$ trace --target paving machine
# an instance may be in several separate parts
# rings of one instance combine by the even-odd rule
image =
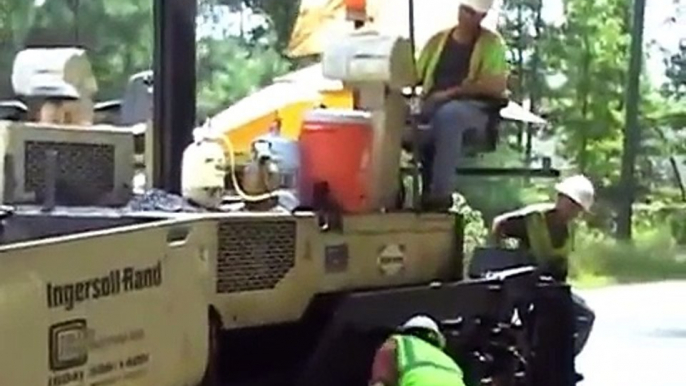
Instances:
[[[468,385],[501,384],[540,386],[570,386],[574,384],[572,305],[568,286],[545,280],[528,268],[471,279],[463,278],[463,219],[456,213],[429,213],[399,205],[399,156],[406,106],[399,90],[411,79],[402,63],[407,63],[407,41],[393,36],[363,35],[354,36],[335,53],[339,67],[327,66],[327,75],[340,78],[361,92],[358,108],[370,113],[374,135],[368,205],[361,213],[347,213],[316,201],[287,210],[277,207],[257,212],[241,209],[202,209],[155,190],[122,206],[121,181],[133,181],[133,142],[134,132],[98,130],[89,138],[58,125],[13,123],[5,125],[3,158],[13,171],[3,177],[3,202],[11,206],[4,212],[0,252],[10,270],[0,285],[0,306],[3,310],[2,339],[28,349],[20,362],[5,344],[0,349],[1,385],[118,385],[366,385],[374,350],[406,319],[421,312],[435,317],[446,331],[449,353],[464,367]],[[161,188],[172,169],[163,162],[181,163],[178,133],[186,116],[173,123],[170,117],[184,112],[182,101],[194,100],[187,81],[193,76],[179,51],[193,40],[178,37],[192,35],[192,13],[176,2],[155,3],[168,31],[157,36],[163,41],[156,74],[156,105],[160,107],[153,132],[163,156],[148,157],[161,170],[149,176]],[[99,329],[107,335],[136,330],[98,345]],[[349,44],[358,38],[375,44]],[[178,182],[167,184],[171,191],[178,191]]]

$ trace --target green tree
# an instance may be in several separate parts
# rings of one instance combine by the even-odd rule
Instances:
[[[227,36],[222,39],[215,39],[205,38],[198,42],[199,51],[198,68],[198,110],[199,116],[210,116],[215,114],[258,88],[267,84],[275,77],[283,74],[291,68],[290,62],[286,60],[268,43],[275,38],[271,37],[263,44],[248,45],[238,37]]]
[[[607,184],[618,180],[623,124],[623,108],[624,86],[628,60],[628,31],[627,26],[628,0],[607,0],[591,2],[583,0],[566,0],[565,5],[567,22],[557,29],[554,35],[539,44],[544,44],[543,52],[549,72],[563,75],[566,81],[562,88],[546,90],[546,102],[560,140],[562,153],[583,171]]]
[[[274,31],[276,38],[275,42],[277,50],[281,51],[287,46],[290,36],[300,5],[300,0],[210,0],[222,4],[228,5],[232,10],[237,11],[247,8],[256,13],[267,16],[268,26],[257,26],[253,32],[258,37],[264,36],[269,31]]]
[[[37,8],[32,1],[22,0],[2,0],[0,3],[0,67],[6,75],[0,79],[0,97],[5,98],[11,97],[13,93],[9,74],[11,74],[13,61],[16,54],[23,46],[27,35],[35,17]]]
[[[274,77],[281,75],[292,69],[292,62],[280,53],[277,33],[264,29],[258,28],[247,31],[240,36],[232,36],[225,31],[206,37],[201,37],[198,42],[198,113],[200,117],[211,116],[224,109],[248,94],[271,82]],[[207,22],[225,23],[215,17],[221,13],[220,8],[226,6],[223,1],[205,0],[200,9],[201,15]],[[237,2],[228,6],[234,13],[244,9],[238,6]]]
[[[666,75],[669,80],[670,81],[663,86],[663,91],[665,95],[680,99],[686,97],[686,36],[681,41],[677,52],[670,55],[665,59],[666,69]]]
[[[527,90],[528,71],[531,47],[535,37],[530,33],[532,16],[531,13],[531,0],[506,0],[503,4],[503,17],[500,28],[507,43],[509,48],[509,60],[511,68],[509,87],[512,94],[512,99],[520,102],[529,97],[531,93]],[[517,125],[517,147],[523,148],[524,140],[524,125]]]

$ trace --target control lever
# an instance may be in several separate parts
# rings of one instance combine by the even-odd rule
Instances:
[[[0,205],[0,221],[4,220],[10,217],[14,214],[14,208],[10,206],[4,205]]]
[[[453,337],[461,337],[461,331],[464,325],[464,320],[462,317],[458,317],[458,318],[442,320],[440,324],[442,328],[446,335]]]
[[[4,205],[0,205],[0,237],[4,242],[5,220],[10,217],[14,214],[14,208],[9,206]]]
[[[455,330],[460,329],[464,325],[464,321],[463,317],[460,317],[452,319],[448,319],[441,321],[441,325],[447,330]]]

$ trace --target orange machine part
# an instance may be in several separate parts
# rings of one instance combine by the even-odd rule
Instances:
[[[367,3],[366,0],[345,0],[346,14],[346,19],[348,20],[355,21],[364,22],[366,18],[366,8]]]
[[[366,0],[345,0],[345,3],[346,9],[350,11],[363,12],[366,10]]]

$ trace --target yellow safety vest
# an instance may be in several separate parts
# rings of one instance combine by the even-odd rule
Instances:
[[[508,73],[507,50],[504,40],[501,35],[496,32],[481,28],[481,33],[475,44],[471,57],[466,82],[475,82],[480,76],[487,75],[505,75]],[[421,82],[422,87],[425,94],[429,93],[434,84],[434,73],[441,55],[453,28],[439,32],[428,41],[423,49],[417,62],[417,77]],[[502,97],[507,97],[506,91]]]
[[[417,337],[405,335],[393,335],[397,348],[399,379],[399,386],[465,386],[463,378],[463,373],[460,367],[444,351],[433,345]]]
[[[553,204],[540,204],[527,207],[523,211],[528,212],[525,217],[526,228],[530,246],[530,251],[539,263],[551,263],[566,264],[568,257],[572,250],[573,241],[572,234],[573,230],[570,224],[568,227],[568,236],[563,245],[557,248],[554,247],[547,223],[545,215],[553,206]]]

